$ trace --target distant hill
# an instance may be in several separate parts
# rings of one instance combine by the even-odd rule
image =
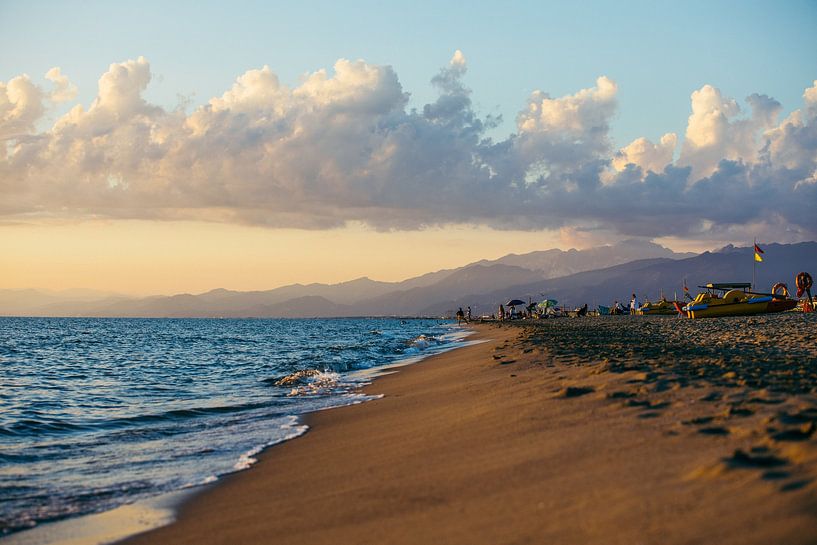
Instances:
[[[615,300],[626,302],[634,292],[640,300],[657,300],[662,292],[670,299],[677,293],[679,298],[683,296],[682,287],[685,280],[692,295],[700,291],[697,286],[712,282],[752,282],[753,249],[749,247],[739,248],[729,246],[720,250],[681,260],[661,259],[641,260],[611,267],[562,277],[508,287],[485,293],[456,298],[426,308],[423,313],[434,314],[464,305],[471,305],[474,312],[495,312],[497,304],[511,298],[534,299],[553,298],[571,307],[587,303],[592,307],[601,304],[608,305]],[[791,291],[796,291],[794,278],[801,271],[817,272],[817,241],[795,244],[769,244],[764,247],[764,262],[756,265],[756,290],[769,291],[775,282],[787,283]]]
[[[495,313],[497,305],[511,298],[538,300],[548,296],[570,306],[608,304],[615,300],[628,301],[631,293],[636,292],[640,299],[679,295],[685,278],[693,294],[697,285],[707,282],[752,281],[752,249],[731,246],[698,255],[679,254],[650,242],[626,241],[617,245],[581,250],[550,250],[481,261],[455,269],[438,271],[400,282],[381,282],[363,278],[337,284],[296,284],[270,290],[246,292],[217,289],[203,293],[131,298],[110,294],[72,293],[70,297],[33,290],[0,290],[0,315],[162,317],[313,317],[381,315],[443,315],[471,305],[474,314]],[[793,290],[794,277],[801,269],[817,274],[817,241],[798,244],[769,244],[765,246],[764,262],[757,264],[757,282],[759,289],[768,290],[774,282],[785,281]],[[553,277],[559,271],[573,271]]]
[[[682,259],[696,256],[696,253],[678,253],[652,242],[630,239],[608,246],[604,246],[582,250],[571,249],[566,251],[555,249],[533,252],[519,255],[515,254],[510,254],[494,261],[482,261],[477,263],[491,264],[496,263],[520,267],[540,272],[545,279],[567,276],[580,272],[605,268],[638,260],[657,258]]]

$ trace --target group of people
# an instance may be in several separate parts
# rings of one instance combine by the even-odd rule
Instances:
[[[532,317],[532,311],[525,309],[517,312],[514,306],[510,306],[506,309],[501,303],[498,309],[498,315],[490,317],[501,320],[506,320],[519,319],[527,317]],[[632,294],[628,307],[623,306],[619,301],[615,301],[613,305],[610,309],[610,314],[617,315],[629,314],[635,315],[640,307],[636,294]],[[465,312],[461,306],[456,313],[457,323],[469,323],[472,318],[470,305]],[[588,311],[587,303],[576,310],[577,316],[585,316]]]
[[[629,314],[633,315],[637,314],[637,310],[641,307],[637,299],[636,294],[632,294],[630,302],[629,307],[625,308],[622,304],[617,301],[615,301],[609,312],[614,315],[621,315],[629,313]]]
[[[519,310],[518,312],[514,306],[509,306],[506,310],[504,305],[500,304],[499,306],[497,319],[502,320],[507,320],[520,319],[528,317],[531,317],[531,313],[525,309]]]
[[[516,310],[514,306],[510,306],[506,310],[503,304],[499,305],[498,315],[490,317],[493,319],[505,320],[520,319],[533,316],[532,314],[524,309],[519,311]],[[469,305],[465,311],[460,306],[455,315],[458,323],[469,323],[472,319],[472,311]]]
[[[469,305],[467,308],[467,313],[463,311],[462,307],[459,307],[458,311],[456,312],[456,316],[458,324],[461,324],[462,322],[469,323],[472,318],[472,313],[471,308]]]

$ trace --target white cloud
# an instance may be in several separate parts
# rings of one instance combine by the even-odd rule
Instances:
[[[0,139],[9,139],[33,132],[35,123],[43,114],[45,110],[43,105],[44,95],[41,89],[32,82],[28,75],[24,74],[12,79],[7,83],[0,82]]]
[[[692,166],[692,180],[711,175],[717,168],[719,161],[723,159],[756,162],[759,149],[759,137],[763,131],[773,129],[782,106],[778,102],[764,95],[753,94],[747,99],[752,111],[751,116],[747,118],[740,118],[741,109],[734,99],[723,97],[718,89],[710,85],[706,85],[691,94],[692,113],[689,117],[685,138],[678,164]]]
[[[519,132],[555,132],[565,136],[579,136],[594,128],[605,129],[608,121],[615,109],[616,84],[606,76],[597,78],[596,87],[581,90],[575,94],[559,98],[552,98],[546,93],[537,90],[530,97],[527,109],[521,112],[517,120]]]
[[[502,228],[565,228],[565,233],[593,230],[645,236],[700,234],[704,226],[723,233],[764,222],[807,236],[817,235],[814,205],[817,199],[817,85],[804,93],[805,106],[777,125],[780,104],[760,94],[747,98],[752,114],[743,117],[738,103],[708,85],[691,94],[692,110],[678,162],[672,160],[679,138],[668,132],[655,144],[641,137],[618,151],[612,147],[608,130],[616,109],[616,83],[600,76],[594,86],[559,98],[535,91],[517,117],[517,132],[498,142],[485,137],[496,119],[478,116],[463,80],[468,72],[466,58],[459,50],[432,80],[439,93],[438,99],[418,110],[407,110],[408,97],[392,67],[340,59],[331,70],[307,74],[298,86],[288,87],[266,66],[241,74],[232,87],[188,115],[151,104],[142,96],[151,79],[150,64],[143,58],[112,64],[99,80],[98,96],[86,111],[78,104],[46,130],[40,130],[48,104],[69,100],[77,90],[57,68],[47,74],[55,89],[47,93],[23,75],[0,85],[0,213],[8,220],[16,214],[77,217],[99,216],[168,219],[193,218],[291,227],[326,228],[359,221],[381,229],[412,229],[448,223],[477,223]]]
[[[617,152],[612,159],[612,165],[616,171],[622,172],[630,164],[640,167],[645,173],[649,171],[660,173],[669,164],[673,162],[673,157],[677,142],[677,135],[673,133],[666,133],[661,138],[658,143],[654,144],[644,137],[638,138]]]
[[[68,77],[62,74],[60,67],[54,67],[45,73],[45,78],[54,84],[54,88],[49,95],[49,99],[55,103],[59,103],[69,101],[76,98],[78,89],[75,85],[71,83]]]

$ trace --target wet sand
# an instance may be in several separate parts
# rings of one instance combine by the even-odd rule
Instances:
[[[305,436],[265,451],[257,465],[205,490],[185,504],[176,523],[126,540],[130,544],[290,544],[435,543],[682,544],[817,543],[817,314],[708,320],[630,317],[559,319],[530,324],[477,326],[478,337],[487,342],[437,356],[377,380],[365,390],[385,397],[368,403],[318,413],[307,419],[312,428]]]

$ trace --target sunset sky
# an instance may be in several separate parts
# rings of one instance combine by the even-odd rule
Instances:
[[[639,236],[679,250],[700,250],[753,240],[791,242],[817,238],[817,2],[762,2],[480,2],[469,4],[354,2],[173,2],[0,2],[0,288],[89,288],[136,294],[198,292],[213,288],[266,289],[293,282],[337,282],[362,276],[391,281],[480,259],[549,248],[587,247]]]

